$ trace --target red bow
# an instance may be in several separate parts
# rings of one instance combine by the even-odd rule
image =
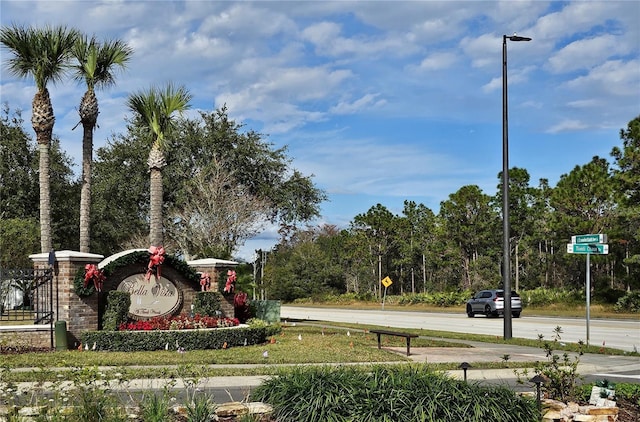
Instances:
[[[88,286],[89,282],[93,282],[95,289],[99,292],[103,291],[102,290],[103,283],[106,278],[102,270],[98,269],[97,265],[93,264],[87,264],[85,267],[84,285],[85,289]]]
[[[201,290],[204,291],[208,291],[210,287],[210,275],[207,273],[203,273],[201,276],[200,280]]]
[[[233,270],[228,270],[227,273],[227,280],[224,288],[224,292],[229,293],[233,293],[235,287],[236,277],[236,272]]]
[[[161,265],[166,257],[164,257],[165,251],[162,246],[157,247],[155,246],[151,246],[148,251],[151,253],[147,271],[145,275],[145,280],[150,280],[152,274],[156,274],[156,282],[161,276]]]

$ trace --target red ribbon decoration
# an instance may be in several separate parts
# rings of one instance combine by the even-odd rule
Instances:
[[[208,291],[210,287],[210,276],[208,273],[204,273],[202,274],[201,275],[200,282],[202,292],[203,291]]]
[[[147,281],[150,280],[152,274],[155,274],[156,278],[156,282],[161,276],[161,265],[164,261],[165,249],[161,246],[157,247],[155,246],[151,246],[148,251],[151,254],[145,278]]]
[[[236,276],[236,272],[233,270],[228,270],[227,273],[227,280],[224,288],[224,292],[229,293],[233,293],[235,287],[235,283],[237,278]]]
[[[96,264],[87,264],[85,266],[84,287],[86,288],[90,282],[93,282],[95,289],[99,292],[103,291],[102,290],[103,283],[106,278],[104,275],[103,271],[98,268]]]

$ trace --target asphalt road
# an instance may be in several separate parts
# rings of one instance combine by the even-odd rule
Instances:
[[[504,321],[502,317],[490,318],[479,316],[468,318],[466,314],[413,312],[382,310],[355,310],[339,308],[320,308],[289,306],[281,306],[281,316],[282,320],[291,319],[342,322],[346,322],[402,328],[422,328],[432,330],[491,335],[502,338],[504,334]],[[512,336],[516,338],[537,339],[540,334],[546,339],[553,339],[555,327],[561,327],[561,341],[575,343],[581,340],[597,346],[603,345],[629,352],[640,351],[640,320],[589,319],[589,335],[587,340],[587,318],[559,318],[526,316],[526,309],[521,318],[512,318]]]

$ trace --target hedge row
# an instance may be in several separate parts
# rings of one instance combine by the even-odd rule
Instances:
[[[95,344],[96,350],[132,352],[136,351],[175,350],[194,350],[221,349],[227,347],[261,344],[266,342],[269,327],[237,327],[235,328],[224,328],[162,331],[158,330],[148,331],[89,331],[81,334],[81,342],[91,347]]]

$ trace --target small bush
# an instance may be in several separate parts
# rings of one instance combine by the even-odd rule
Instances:
[[[618,312],[640,313],[640,290],[636,290],[627,293],[622,297],[618,300],[614,307],[614,311]]]
[[[159,394],[151,393],[151,394],[144,396],[140,405],[141,419],[145,422],[171,422],[171,416],[169,412],[170,398],[165,394],[161,395]]]
[[[580,393],[577,387],[577,382],[579,375],[577,371],[583,351],[584,343],[581,341],[578,342],[578,356],[571,358],[566,351],[560,357],[555,351],[561,339],[562,328],[558,325],[554,331],[554,337],[552,341],[545,341],[543,335],[539,334],[538,339],[547,357],[547,361],[540,362],[536,362],[534,369],[535,375],[540,375],[547,380],[542,384],[541,389],[549,398],[561,401],[574,400]],[[521,371],[515,370],[515,374],[518,376],[519,382],[523,382],[523,378],[528,378],[528,370],[525,369]]]
[[[221,311],[221,304],[220,295],[218,292],[210,291],[200,292],[196,293],[194,300],[194,308],[193,310],[195,314],[199,314],[203,316],[217,316],[217,313]]]
[[[595,303],[608,304],[616,304],[621,298],[625,296],[625,291],[618,289],[613,289],[609,287],[607,287],[596,290],[593,295],[593,299]]]
[[[108,293],[107,302],[107,307],[103,316],[103,329],[109,331],[116,331],[121,324],[126,322],[128,318],[128,312],[131,304],[130,293],[128,292],[114,290]]]
[[[540,287],[539,288],[519,292],[520,294],[523,306],[547,306],[551,304],[563,303],[564,304],[582,304],[584,301],[584,291],[571,290],[565,289],[552,289]]]

